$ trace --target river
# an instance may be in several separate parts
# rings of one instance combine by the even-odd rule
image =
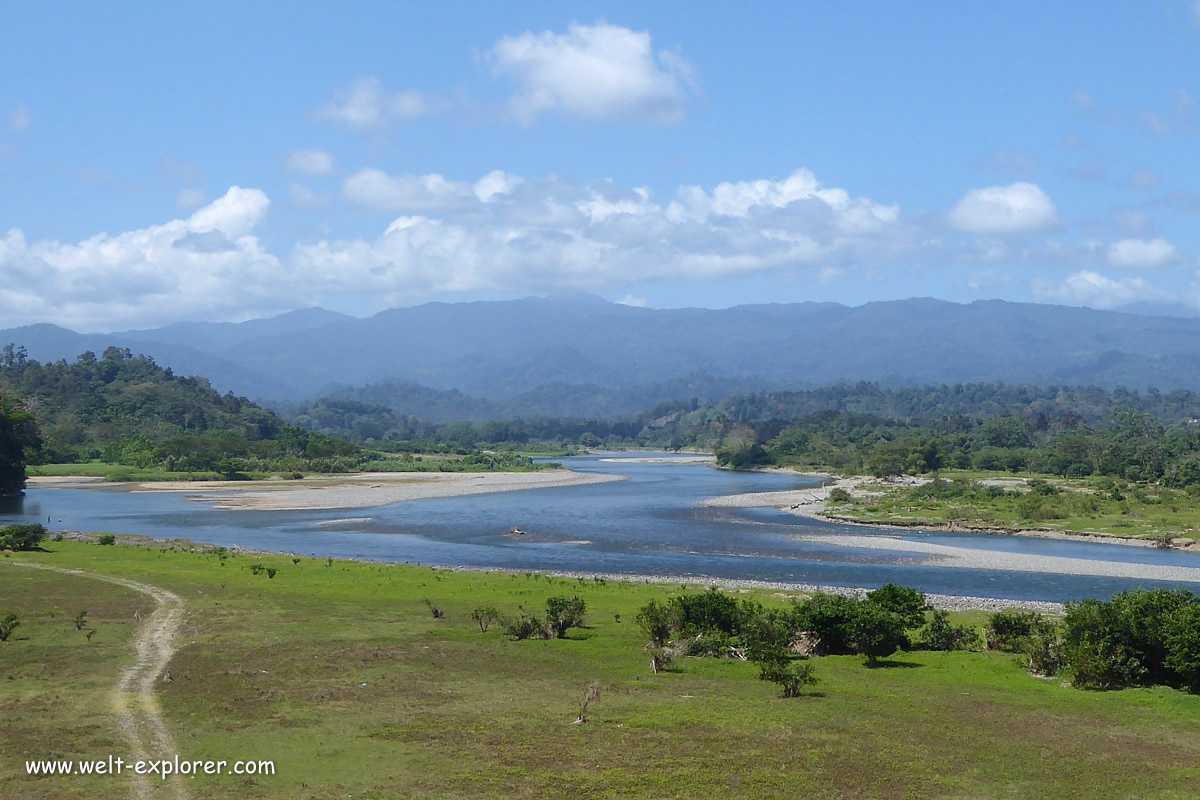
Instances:
[[[0,522],[50,520],[51,529],[138,534],[163,539],[178,538],[227,546],[383,561],[466,567],[749,580],[818,585],[875,587],[888,581],[910,585],[931,593],[1056,602],[1109,595],[1129,588],[1183,585],[1200,590],[1200,555],[1081,541],[914,531],[887,531],[895,539],[975,554],[977,562],[1035,564],[1038,569],[962,567],[953,558],[875,547],[876,538],[858,538],[856,548],[816,540],[812,537],[874,537],[878,531],[803,518],[773,510],[697,507],[697,501],[719,495],[792,489],[819,484],[815,479],[786,474],[728,472],[696,463],[647,463],[630,457],[586,456],[560,460],[575,471],[617,474],[626,480],[588,485],[410,501],[387,506],[326,511],[219,510],[187,493],[133,492],[116,485],[85,489],[31,488],[25,496],[0,507]],[[1070,574],[1103,562],[1159,568],[1176,567],[1171,580]],[[528,532],[522,537],[507,533],[515,525]]]

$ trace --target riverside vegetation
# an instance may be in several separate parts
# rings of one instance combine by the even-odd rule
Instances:
[[[0,355],[0,491],[17,491],[29,475],[94,475],[111,480],[240,479],[358,471],[506,471],[536,469],[529,458],[513,452],[486,453],[474,449],[435,453],[388,452],[287,424],[280,416],[244,398],[216,393],[204,378],[183,377],[125,349],[110,347],[99,357],[88,351],[74,361],[43,364],[28,358],[22,349],[7,345]]]
[[[236,552],[180,545],[103,547],[67,540],[0,559],[0,616],[13,614],[18,624],[0,650],[7,690],[1,702],[9,734],[0,745],[0,794],[33,798],[94,797],[96,778],[26,778],[20,768],[25,758],[87,758],[120,750],[108,695],[125,664],[136,618],[149,612],[146,596],[80,575],[18,568],[17,561],[125,577],[173,591],[186,598],[185,626],[169,668],[174,680],[155,684],[167,722],[186,758],[266,758],[277,762],[274,778],[198,777],[187,784],[194,797],[504,796],[728,797],[731,785],[741,796],[850,798],[896,796],[1185,798],[1200,778],[1200,746],[1190,734],[1200,720],[1200,698],[1157,683],[1185,684],[1177,671],[1196,650],[1167,623],[1149,630],[1139,624],[1151,607],[1173,621],[1193,617],[1197,601],[1185,593],[1141,593],[1070,607],[1062,620],[1024,612],[931,614],[917,591],[888,586],[860,599],[759,591],[735,592],[527,574],[493,574]],[[558,637],[518,640],[490,621],[526,607],[542,624],[564,612],[582,615]],[[1052,635],[1061,678],[1047,681],[1028,675],[1031,656]],[[1102,692],[1072,688],[1081,673],[1092,688],[1141,687]]]

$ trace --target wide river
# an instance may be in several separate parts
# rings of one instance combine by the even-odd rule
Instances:
[[[648,463],[618,456],[586,456],[561,460],[573,470],[620,475],[626,480],[588,485],[410,501],[380,507],[313,511],[221,510],[186,493],[132,492],[114,486],[91,489],[34,488],[0,508],[0,522],[52,520],[52,529],[139,534],[161,539],[182,538],[228,546],[396,562],[469,567],[768,581],[800,584],[873,587],[891,581],[942,594],[1053,601],[1107,596],[1132,587],[1179,586],[1200,590],[1200,555],[1187,552],[1036,538],[871,529],[827,523],[772,510],[698,507],[696,502],[715,496],[816,486],[818,481],[793,475],[720,471],[704,464]],[[1171,581],[1129,576],[1142,568],[1185,567],[1170,572]],[[515,525],[528,532],[524,537],[507,533]],[[905,552],[901,546],[930,552]],[[966,553],[966,560],[946,554]]]

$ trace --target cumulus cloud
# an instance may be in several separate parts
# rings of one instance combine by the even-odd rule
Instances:
[[[1033,291],[1035,298],[1042,301],[1055,302],[1073,305],[1082,305],[1100,309],[1109,309],[1137,301],[1160,301],[1170,299],[1168,294],[1148,284],[1144,279],[1137,277],[1115,280],[1093,271],[1083,270],[1071,274],[1058,284],[1042,280],[1034,282]]]
[[[1176,248],[1163,238],[1147,239],[1121,239],[1108,246],[1107,259],[1112,266],[1126,268],[1152,268],[1162,266],[1175,260],[1178,255]]]
[[[580,185],[553,178],[528,182],[494,171],[473,184],[436,174],[392,176],[377,170],[364,170],[345,181],[346,196],[369,207],[401,213],[376,239],[327,240],[299,245],[293,253],[293,266],[304,274],[321,276],[394,300],[454,292],[600,290],[657,279],[707,279],[773,270],[825,269],[824,280],[834,276],[830,268],[879,260],[881,252],[902,247],[898,207],[851,196],[846,190],[822,185],[808,170],[800,170],[785,179],[722,183],[710,188],[683,186],[667,201],[658,201],[647,187],[624,188],[609,180]]]
[[[287,298],[285,270],[251,233],[266,215],[270,201],[262,191],[233,186],[221,197],[185,218],[116,235],[102,233],[75,244],[52,241],[28,241],[20,230],[12,229],[0,239],[0,311],[8,321],[27,322],[52,320],[84,329],[110,328],[125,324],[154,324],[182,318],[293,307],[295,298]]]
[[[601,22],[593,25],[571,23],[565,33],[527,32],[498,40],[485,57],[495,75],[512,79],[518,92],[510,99],[510,111],[524,124],[531,124],[543,112],[559,112],[593,119],[646,121],[660,125],[683,120],[686,102],[697,87],[694,67],[676,50],[653,52],[651,34]]]
[[[473,187],[465,183],[448,180],[439,174],[393,176],[377,169],[364,169],[350,176],[344,183],[343,190],[347,198],[364,206],[380,211],[437,211],[461,208],[479,200]]]
[[[289,154],[284,164],[285,170],[315,176],[328,175],[334,171],[334,161],[332,156],[326,151],[319,149],[299,149]]]
[[[23,106],[16,106],[9,111],[9,125],[12,130],[17,131],[23,131],[31,126],[33,119],[32,114],[29,109]]]
[[[951,224],[964,231],[993,234],[1033,232],[1050,227],[1057,222],[1057,211],[1052,201],[1038,185],[1026,182],[1017,182],[1008,185],[973,189],[964,194],[952,210],[949,217]]]
[[[387,89],[377,77],[365,76],[356,79],[346,87],[336,90],[333,99],[318,110],[318,117],[329,119],[359,131],[376,131],[384,128],[395,120],[414,118],[444,110],[444,103],[422,92],[414,90],[396,91]]]

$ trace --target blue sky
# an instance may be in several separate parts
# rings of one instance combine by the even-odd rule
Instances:
[[[49,321],[84,330],[147,326],[183,319],[237,320],[317,304],[362,316],[398,304],[580,291],[657,307],[822,300],[850,303],[924,295],[962,301],[996,297],[1112,308],[1142,301],[1200,307],[1200,3],[1190,0],[1134,3],[864,3],[743,6],[676,4],[293,4],[213,3],[183,10],[148,4],[5,5],[0,19],[0,326]]]

